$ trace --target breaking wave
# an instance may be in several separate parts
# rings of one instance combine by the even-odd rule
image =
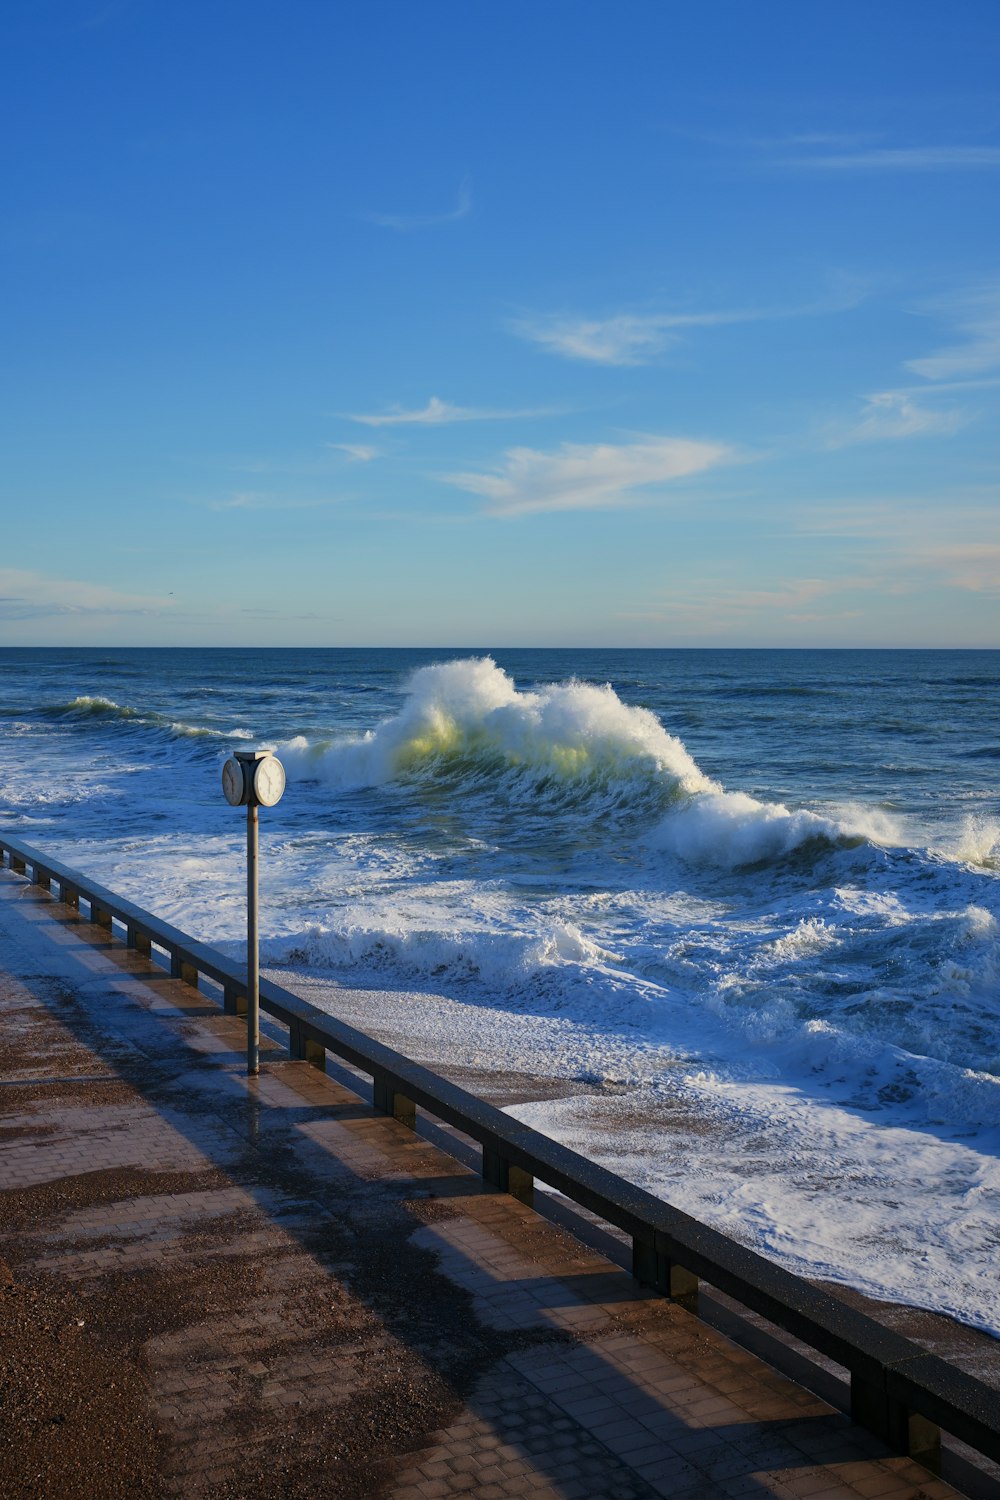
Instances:
[[[99,695],[80,695],[69,702],[52,705],[46,712],[49,717],[63,717],[132,720],[141,717],[140,711],[119,704],[113,700]]]
[[[488,656],[421,667],[408,682],[403,710],[361,737],[316,743],[299,736],[280,748],[289,773],[346,789],[378,786],[394,780],[451,787],[466,797],[487,794],[515,808],[555,811],[577,810],[590,818],[611,812],[626,813],[644,821],[648,844],[692,862],[735,867],[775,859],[804,847],[882,842],[892,835],[885,822],[863,815],[844,821],[761,801],[741,792],[729,792],[702,772],[680,739],[670,734],[648,709],[623,703],[610,685],[599,687],[573,679],[524,692]]]
[[[120,723],[131,731],[144,729],[173,738],[196,740],[248,740],[254,738],[253,732],[244,728],[221,728],[203,724],[194,724],[167,717],[151,709],[139,709],[100,695],[79,695],[70,701],[49,705],[40,710],[41,717],[48,720],[76,722],[81,724],[94,723],[96,727]]]

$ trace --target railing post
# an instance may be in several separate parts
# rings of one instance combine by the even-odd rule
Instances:
[[[26,861],[20,856],[11,851],[10,856],[10,868],[13,873],[26,874]]]
[[[852,1371],[850,1389],[852,1419],[872,1432],[898,1453],[906,1454],[934,1472],[940,1472],[941,1444],[940,1428],[922,1415],[909,1410],[904,1401],[892,1395],[880,1386]]]
[[[245,992],[235,984],[226,983],[223,987],[223,1009],[226,1014],[237,1016],[245,1016],[247,1011],[247,1004]]]
[[[416,1119],[416,1104],[406,1096],[394,1090],[389,1080],[378,1077],[373,1077],[373,1108],[394,1118],[411,1129],[415,1129]]]
[[[171,951],[170,958],[170,973],[172,978],[178,978],[197,989],[198,983],[198,967],[185,959],[182,955]]]
[[[534,1178],[531,1173],[511,1163],[496,1147],[484,1144],[482,1148],[482,1175],[485,1182],[500,1191],[508,1193],[529,1206],[533,1205],[534,1195]]]
[[[908,1419],[908,1455],[935,1474],[941,1473],[941,1431],[939,1426],[920,1414],[910,1412]]]
[[[112,916],[111,912],[101,907],[94,898],[90,899],[90,923],[108,931],[112,930]]]
[[[143,934],[132,924],[126,924],[126,939],[127,947],[146,957],[151,956],[151,940]]]
[[[311,1039],[307,1039],[304,1048],[304,1060],[313,1067],[324,1073],[326,1072],[327,1056],[327,1050],[324,1044]]]
[[[653,1288],[661,1294],[689,1308],[696,1306],[699,1287],[698,1276],[660,1250],[654,1243],[633,1237],[632,1266],[632,1275],[638,1281]]]
[[[898,1452],[906,1452],[908,1445],[908,1423],[906,1409],[902,1402],[890,1397],[883,1387],[865,1379],[852,1370],[850,1382],[850,1412],[852,1419],[872,1432]]]
[[[65,880],[58,883],[58,898],[62,904],[78,909],[79,907],[79,891]]]
[[[326,1073],[327,1049],[323,1043],[304,1036],[301,1027],[293,1023],[289,1027],[289,1058],[293,1060],[303,1060],[322,1072]]]

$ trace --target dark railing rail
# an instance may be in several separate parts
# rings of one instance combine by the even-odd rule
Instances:
[[[693,1302],[700,1278],[849,1370],[852,1416],[895,1448],[937,1467],[942,1429],[993,1460],[1000,1461],[1000,1393],[986,1384],[748,1248],[507,1115],[500,1110],[266,979],[260,982],[260,1008],[289,1029],[289,1054],[324,1069],[329,1051],[372,1078],[375,1107],[412,1126],[417,1106],[480,1144],[483,1176],[490,1184],[530,1202],[536,1178],[631,1237],[634,1276],[676,1300]],[[231,1014],[246,1013],[245,975],[238,964],[70,868],[14,838],[0,832],[0,862],[75,908],[86,902],[91,922],[108,929],[120,923],[128,946],[149,955],[154,947],[168,955],[170,974],[196,985],[202,975],[222,986],[224,1008]]]

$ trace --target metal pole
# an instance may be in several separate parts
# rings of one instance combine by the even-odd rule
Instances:
[[[256,802],[252,798],[247,808],[247,1070],[249,1076],[257,1076],[259,1072],[259,954],[258,931],[259,881],[258,872],[258,810]]]

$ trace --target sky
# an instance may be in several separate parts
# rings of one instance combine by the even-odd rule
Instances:
[[[994,0],[701,1],[503,0],[7,0],[2,19],[0,305],[0,645],[849,646],[1000,647],[1000,8]]]

